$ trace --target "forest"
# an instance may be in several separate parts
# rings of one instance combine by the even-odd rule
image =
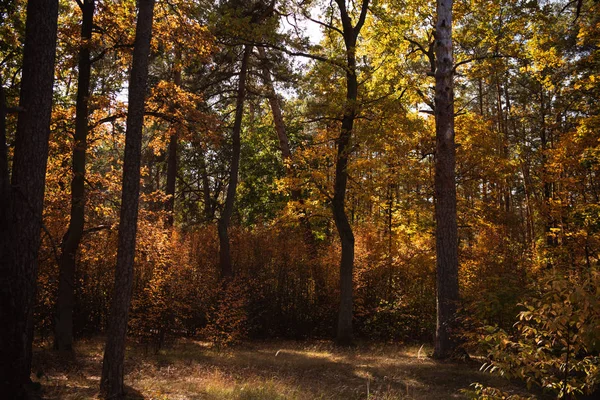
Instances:
[[[600,399],[600,1],[586,0],[0,0],[0,397],[8,399],[510,399]]]

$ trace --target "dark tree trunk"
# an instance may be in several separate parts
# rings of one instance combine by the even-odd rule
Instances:
[[[436,147],[435,170],[435,197],[437,276],[437,321],[434,356],[438,358],[445,358],[451,355],[456,343],[452,333],[452,327],[455,317],[459,293],[458,286],[458,249],[455,168],[454,110],[452,36],[452,0],[437,0],[436,40],[435,51],[436,58],[435,87]]]
[[[168,150],[166,191],[167,199],[165,210],[167,213],[166,227],[171,228],[174,223],[174,212],[175,196],[177,172],[177,160],[178,154],[177,150],[178,146],[178,126],[173,131],[169,141]],[[181,86],[181,69],[179,65],[179,57],[177,57],[174,69],[174,84],[179,87]]]
[[[60,269],[54,344],[55,348],[60,351],[72,351],[73,337],[73,316],[76,256],[83,233],[85,217],[85,179],[86,157],[88,125],[88,101],[90,93],[90,86],[91,64],[89,42],[92,34],[95,0],[85,0],[82,4],[83,19],[82,17],[81,36],[83,45],[79,52],[78,77],[78,88],[76,104],[76,114],[74,144],[72,159],[71,210],[69,227],[62,241],[59,265]]]
[[[232,132],[232,154],[230,172],[230,176],[224,208],[218,223],[218,231],[220,247],[219,253],[220,259],[220,274],[222,279],[227,279],[233,277],[233,272],[230,249],[230,244],[228,230],[232,214],[237,189],[241,148],[241,130],[244,104],[246,93],[246,82],[249,59],[252,52],[252,45],[245,45],[241,66],[238,85],[235,116]]]
[[[129,98],[124,162],[117,260],[115,275],[115,281],[107,331],[107,340],[104,354],[101,387],[102,394],[108,398],[117,399],[125,397],[123,384],[125,343],[128,317],[132,293],[133,276],[139,200],[141,151],[145,97],[146,93],[154,6],[154,0],[138,0],[138,15],[131,73],[129,87]]]
[[[353,280],[354,246],[354,235],[345,210],[346,189],[348,178],[347,168],[351,149],[351,140],[354,122],[357,112],[358,83],[356,73],[356,46],[358,36],[366,17],[369,0],[362,0],[361,14],[357,22],[353,27],[350,16],[346,8],[345,0],[335,0],[339,7],[347,56],[346,75],[346,96],[340,134],[337,142],[338,148],[335,172],[334,193],[332,204],[334,219],[341,243],[340,280],[340,302],[336,340],[339,345],[350,345],[353,341]]]
[[[7,136],[6,128],[7,106],[3,85],[0,85],[0,221],[2,229],[2,233],[4,234],[4,226],[8,227],[7,220],[11,214],[9,209],[10,205],[10,173],[8,165],[8,149],[6,140]],[[1,239],[5,239],[3,236]]]
[[[28,0],[21,87],[19,104],[21,112],[18,118],[12,172],[12,183],[8,185],[8,170],[5,141],[2,145],[2,200],[3,204],[0,239],[0,361],[0,392],[4,398],[17,399],[25,396],[25,389],[30,380],[33,331],[33,310],[35,302],[37,271],[37,256],[40,245],[45,184],[52,105],[58,10],[58,0]]]

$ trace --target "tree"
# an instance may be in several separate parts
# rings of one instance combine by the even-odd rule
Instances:
[[[95,0],[85,0],[79,3],[83,14],[81,28],[82,47],[79,51],[78,70],[78,84],[76,106],[75,129],[74,142],[72,158],[71,209],[69,226],[61,245],[59,281],[55,327],[55,348],[60,351],[71,351],[73,340],[73,316],[76,256],[83,234],[85,219],[85,180],[86,156],[89,114],[88,107],[90,92],[91,62],[90,51],[90,44],[94,22]]]
[[[3,327],[0,334],[0,358],[2,362],[0,369],[0,391],[8,398],[20,398],[25,396],[25,387],[30,381],[33,332],[33,309],[35,301],[37,270],[37,258],[40,241],[50,127],[56,46],[58,9],[58,0],[29,0],[27,6],[25,40],[19,105],[21,111],[18,118],[11,181],[9,186],[8,158],[3,155],[1,173],[2,205],[0,243],[0,323]],[[3,152],[7,145],[2,142]]]
[[[346,95],[340,132],[337,142],[337,157],[335,171],[334,193],[332,201],[332,206],[334,218],[342,246],[340,266],[340,304],[336,339],[339,344],[346,345],[353,341],[353,279],[354,257],[354,236],[345,209],[346,188],[348,179],[348,167],[349,157],[352,150],[351,140],[355,118],[358,113],[358,87],[356,57],[356,50],[357,40],[361,29],[364,24],[368,10],[369,0],[363,0],[357,22],[354,26],[344,0],[336,0],[340,13],[342,24],[342,33],[346,50]]]
[[[233,210],[238,181],[241,145],[241,130],[244,104],[246,93],[246,82],[249,59],[252,52],[252,46],[247,44],[244,47],[239,76],[237,92],[234,122],[232,130],[232,150],[229,181],[224,208],[218,222],[219,244],[220,242],[219,252],[220,268],[221,278],[231,278],[233,275],[228,229]]]
[[[234,121],[232,129],[232,151],[228,185],[226,195],[225,203],[218,222],[219,246],[219,261],[221,278],[229,278],[233,277],[233,271],[228,230],[234,206],[239,177],[239,169],[241,149],[241,136],[242,122],[246,92],[246,83],[250,59],[253,49],[253,36],[261,33],[253,31],[273,15],[274,0],[267,3],[261,0],[247,4],[234,0],[227,3],[223,10],[225,14],[225,24],[231,24],[230,28],[240,28],[245,25],[244,29],[249,29],[249,33],[244,38],[244,34],[237,31],[223,32],[227,35],[231,36],[236,44],[243,43],[243,49],[237,88]],[[228,19],[227,13],[232,13],[240,18]]]
[[[152,31],[154,0],[140,0],[138,4],[138,15],[129,88],[129,96],[122,190],[117,260],[113,295],[107,331],[107,340],[104,354],[102,376],[100,385],[102,394],[108,398],[124,398],[123,376],[125,344],[128,316],[131,301],[133,280],[133,267],[135,251],[140,184],[140,164],[145,102]]]
[[[456,343],[452,331],[452,327],[456,312],[459,293],[458,286],[458,246],[456,204],[456,180],[455,176],[456,156],[456,149],[454,133],[454,94],[453,85],[454,65],[452,51],[452,14],[453,0],[437,0],[437,10],[435,53],[435,100],[436,140],[435,171],[434,183],[435,189],[435,196],[437,287],[437,320],[434,357],[445,358],[451,354]]]

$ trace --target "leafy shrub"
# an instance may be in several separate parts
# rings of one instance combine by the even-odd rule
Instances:
[[[551,392],[559,398],[571,398],[579,394],[591,394],[597,389],[600,378],[600,300],[599,295],[600,273],[597,269],[567,276],[555,275],[550,278],[541,286],[539,296],[524,304],[525,310],[521,312],[515,325],[516,330],[513,336],[501,329],[487,328],[494,332],[484,337],[484,344],[488,347],[490,362],[484,366],[485,370],[510,378],[523,379],[529,386],[536,385]]]
[[[525,397],[518,394],[507,393],[500,389],[493,387],[485,386],[479,383],[475,383],[471,385],[474,388],[471,390],[463,390],[463,392],[469,399],[478,400],[533,400],[537,398],[534,396],[529,396]]]

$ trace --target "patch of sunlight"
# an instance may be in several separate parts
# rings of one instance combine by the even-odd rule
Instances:
[[[274,355],[276,357],[283,357],[286,355],[294,355],[309,358],[326,360],[334,362],[338,361],[340,358],[328,351],[304,350],[280,349],[275,352]],[[272,350],[260,350],[259,352],[267,353],[272,353]]]
[[[262,381],[264,380],[258,380],[232,386],[222,383],[210,383],[203,389],[210,399],[239,400],[262,400],[267,399],[272,400],[299,399],[297,390],[289,387],[279,382],[272,380]]]

